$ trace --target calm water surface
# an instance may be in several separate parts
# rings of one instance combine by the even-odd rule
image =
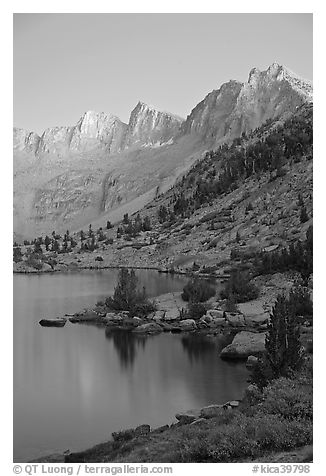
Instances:
[[[42,328],[37,322],[43,317],[51,318],[74,312],[93,305],[100,299],[112,293],[116,282],[117,270],[85,271],[77,273],[32,276],[14,275],[14,462],[22,462],[50,453],[67,450],[80,450],[109,439],[112,432],[145,423],[155,427],[171,422],[177,412],[239,397],[246,384],[247,372],[243,364],[233,364],[222,361],[218,358],[219,345],[210,338],[197,338],[175,334],[163,334],[146,338],[124,333],[105,334],[105,329],[92,326],[67,323],[64,328]],[[137,275],[150,296],[181,290],[186,281],[184,277],[159,274],[154,271],[138,271]]]

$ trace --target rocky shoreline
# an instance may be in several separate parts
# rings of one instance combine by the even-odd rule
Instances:
[[[182,318],[187,305],[181,298],[181,292],[173,292],[158,296],[155,300],[155,310],[145,317],[130,316],[128,311],[109,311],[104,303],[99,303],[92,309],[85,309],[74,314],[65,315],[72,324],[85,324],[105,327],[105,332],[123,331],[146,335],[158,334],[164,332],[221,335],[228,335],[233,338],[232,342],[222,350],[221,356],[224,359],[245,359],[249,356],[255,356],[264,351],[265,334],[269,316],[260,301],[251,301],[251,308],[248,303],[238,304],[239,312],[225,312],[223,301],[216,301],[212,299],[208,301],[206,314],[199,318],[194,319]]]

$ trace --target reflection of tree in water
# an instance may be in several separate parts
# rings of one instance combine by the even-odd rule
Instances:
[[[189,335],[181,338],[183,348],[187,353],[191,361],[195,361],[204,360],[213,352],[215,352],[216,348],[216,343],[209,338],[205,336],[195,335]]]
[[[114,346],[120,359],[121,366],[124,368],[128,368],[128,366],[132,366],[134,362],[136,355],[137,347],[142,346],[143,349],[145,347],[147,336],[138,336],[130,332],[123,330],[114,330],[106,329],[106,338],[113,341]]]

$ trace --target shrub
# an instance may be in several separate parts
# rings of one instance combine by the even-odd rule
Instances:
[[[229,299],[232,295],[235,302],[244,302],[252,300],[257,298],[259,294],[259,290],[254,284],[250,283],[250,278],[248,272],[242,272],[238,269],[232,271],[229,279],[226,284],[225,289],[221,291],[220,295],[222,299]]]
[[[238,308],[236,304],[235,298],[233,294],[234,293],[230,293],[227,299],[225,306],[225,311],[228,312],[234,313],[238,312]]]
[[[294,380],[282,377],[270,383],[263,391],[262,402],[260,405],[260,411],[270,414],[276,415],[286,419],[301,419],[312,420],[313,416],[312,386],[308,386]]]
[[[310,294],[307,288],[299,283],[293,287],[290,292],[289,297],[289,302],[294,308],[294,312],[296,316],[303,316],[303,318],[311,320],[313,315],[313,304],[311,299]]]
[[[177,458],[173,461],[192,462],[229,462],[241,458],[257,457],[267,451],[282,451],[312,443],[312,422],[298,420],[288,421],[276,415],[259,413],[250,417],[238,412],[229,424],[218,424],[207,433],[202,430],[189,427],[182,432],[182,439],[176,442]]]
[[[183,292],[181,296],[184,301],[190,301],[198,303],[199,302],[204,302],[215,295],[215,287],[211,285],[206,281],[200,280],[197,277],[190,280],[183,289]]]
[[[195,302],[190,302],[188,306],[188,318],[193,319],[199,319],[204,315],[206,314],[206,310],[205,306],[201,303]]]

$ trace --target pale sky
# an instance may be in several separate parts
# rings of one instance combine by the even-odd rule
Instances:
[[[211,91],[230,79],[246,81],[250,70],[254,67],[265,69],[275,61],[286,66],[302,77],[312,80],[312,14],[83,14],[14,14],[14,125],[41,134],[46,128],[61,125],[74,125],[86,110],[111,113],[128,123],[130,112],[139,100],[163,110],[171,112],[185,118],[194,106]]]

